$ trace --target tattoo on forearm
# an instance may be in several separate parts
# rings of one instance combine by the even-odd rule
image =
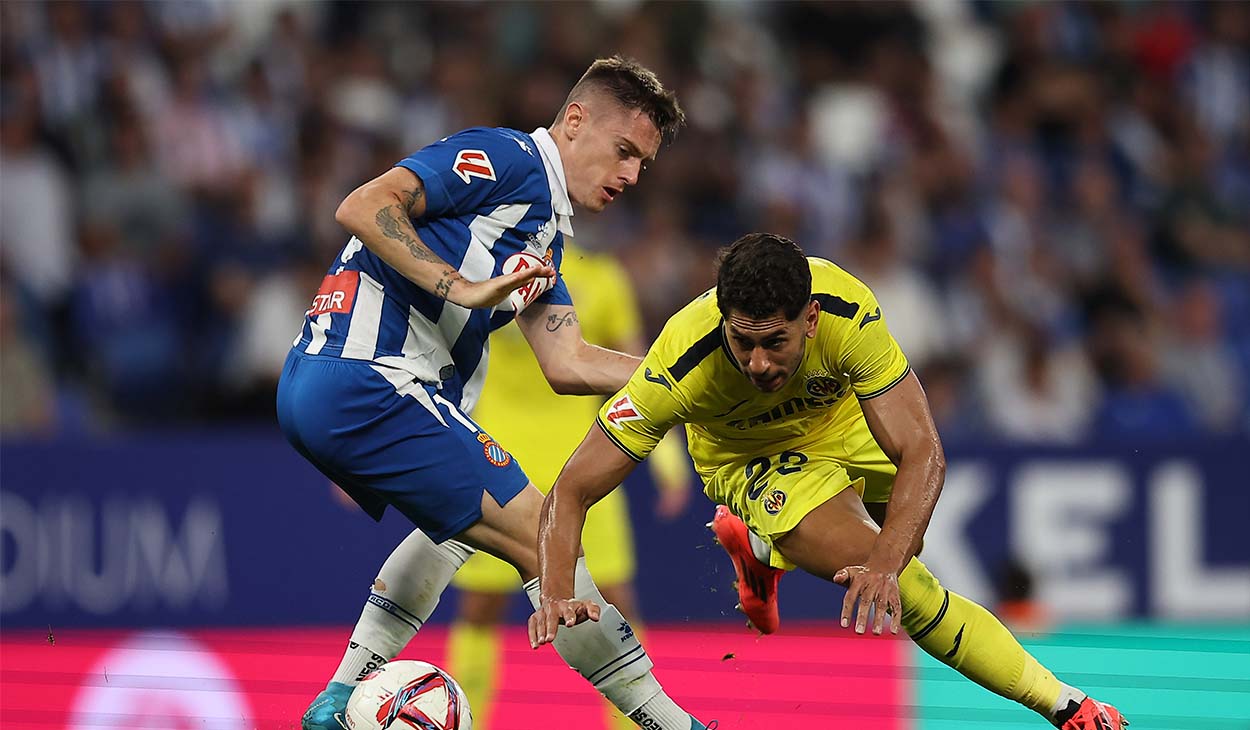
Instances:
[[[380,209],[375,216],[375,222],[385,237],[401,242],[406,246],[413,257],[421,261],[442,262],[437,256],[415,236],[407,215],[398,205],[392,205]]]
[[[419,179],[412,190],[408,191],[403,203],[405,211],[411,216],[412,210],[417,200],[421,199],[424,195],[424,189]]]
[[[407,214],[399,205],[392,205],[380,209],[375,216],[375,221],[382,234],[386,237],[403,243],[415,260],[441,264],[447,264],[417,238]],[[433,293],[446,300],[453,285],[462,277],[454,268],[446,267],[441,278],[435,285]],[[409,194],[408,205],[423,193],[419,187]]]
[[[444,271],[443,277],[435,284],[435,294],[444,300],[448,298],[452,286],[455,280],[460,278],[459,272],[449,268]]]
[[[546,328],[548,332],[555,332],[564,326],[571,326],[578,323],[578,318],[575,312],[569,312],[563,315],[557,314],[550,314],[547,319]]]

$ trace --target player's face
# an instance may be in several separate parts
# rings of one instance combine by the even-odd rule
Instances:
[[[724,328],[729,347],[741,370],[759,391],[774,392],[781,390],[797,372],[804,356],[806,340],[815,336],[819,306],[812,302],[795,320],[788,320],[782,312],[764,319],[753,319],[731,311],[726,318]]]
[[[575,102],[567,107],[563,123],[568,142],[561,151],[570,198],[574,203],[591,212],[600,212],[629,186],[636,184],[647,164],[655,159],[661,140],[660,133],[647,114],[637,109],[627,109],[608,99],[590,99],[583,103]]]

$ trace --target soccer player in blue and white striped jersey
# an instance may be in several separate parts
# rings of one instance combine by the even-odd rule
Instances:
[[[539,604],[537,533],[542,497],[507,450],[469,417],[485,377],[490,332],[515,320],[533,349],[547,382],[532,385],[569,394],[612,394],[626,383],[640,360],[586,343],[559,270],[565,237],[572,237],[573,204],[589,212],[600,212],[631,184],[685,120],[681,108],[652,72],[629,60],[617,57],[597,60],[573,88],[553,125],[528,134],[512,129],[474,128],[449,136],[415,153],[348,195],[335,217],[353,236],[329,268],[280,376],[277,404],[279,424],[294,447],[377,520],[388,505],[407,516],[417,528],[396,548],[379,572],[339,668],[303,717],[303,730],[343,728],[343,711],[353,686],[376,667],[394,658],[431,614],[453,574],[475,549],[489,552],[515,565],[535,606]],[[575,596],[588,601],[590,621],[562,631],[554,643],[561,656],[623,712],[651,729],[682,730],[704,728],[665,694],[651,672],[652,663],[617,609],[604,601],[581,562]]]

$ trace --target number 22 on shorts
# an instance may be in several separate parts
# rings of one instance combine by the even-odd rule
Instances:
[[[756,457],[749,461],[744,469],[748,488],[748,498],[752,500],[758,499],[768,485],[767,478],[774,465],[771,457]],[[799,472],[808,460],[807,455],[801,452],[788,450],[778,455],[775,472],[779,475],[786,475]]]

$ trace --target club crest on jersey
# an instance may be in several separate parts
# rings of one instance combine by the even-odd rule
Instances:
[[[461,150],[457,155],[453,164],[453,170],[466,184],[470,184],[472,176],[492,181],[496,181],[496,175],[489,157],[481,150]]]
[[[785,504],[787,498],[785,493],[778,489],[772,489],[764,498],[763,503],[764,509],[771,515],[777,515],[781,511]]]
[[[495,441],[485,434],[479,433],[476,438],[483,446],[483,453],[488,462],[497,467],[506,467],[511,461],[511,455],[501,446]]]
[[[809,395],[818,398],[837,397],[841,397],[843,390],[842,384],[836,379],[827,375],[814,375],[808,377],[806,384],[806,389]]]
[[[638,413],[633,404],[628,394],[612,402],[605,416],[608,423],[619,430],[623,430],[623,423],[629,421],[643,420],[643,416]]]

